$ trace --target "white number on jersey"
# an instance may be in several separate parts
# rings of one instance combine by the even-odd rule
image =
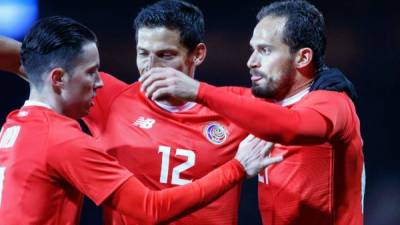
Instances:
[[[7,128],[2,136],[0,140],[0,148],[9,148],[13,146],[15,142],[20,130],[20,126],[14,126]]]
[[[192,180],[184,179],[180,178],[180,173],[194,166],[195,162],[195,154],[193,151],[184,149],[177,149],[176,152],[176,156],[185,156],[187,159],[187,161],[173,168],[172,173],[171,184],[179,185],[183,185],[192,182]],[[163,154],[162,155],[161,169],[160,176],[160,183],[167,183],[168,181],[169,169],[170,161],[171,147],[163,146],[159,146],[158,154],[159,153]]]
[[[0,132],[0,148],[12,148],[18,136],[20,130],[20,126],[13,126],[8,128],[4,131],[3,127]],[[1,208],[2,195],[4,180],[5,173],[6,169],[5,167],[0,165],[0,206]]]

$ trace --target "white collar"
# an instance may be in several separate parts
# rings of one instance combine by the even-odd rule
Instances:
[[[186,102],[185,104],[178,106],[174,106],[165,104],[158,101],[154,101],[159,107],[169,112],[184,112],[189,110],[195,106],[197,104],[194,102]]]
[[[292,96],[277,102],[277,104],[281,105],[282,106],[286,106],[291,105],[297,102],[303,98],[304,96],[310,92],[310,87],[307,88]]]
[[[26,100],[23,106],[39,106],[47,108],[52,109],[51,106],[45,103],[39,101],[33,100]]]

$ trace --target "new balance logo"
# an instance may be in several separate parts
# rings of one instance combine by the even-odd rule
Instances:
[[[155,122],[155,120],[150,118],[147,118],[147,119],[141,116],[133,123],[133,125],[141,128],[148,129],[152,128]]]

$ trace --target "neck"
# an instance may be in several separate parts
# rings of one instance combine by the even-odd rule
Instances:
[[[314,66],[310,65],[296,70],[292,86],[283,99],[285,99],[293,96],[306,89],[311,86],[317,71],[315,70]]]
[[[30,91],[29,100],[40,102],[50,106],[50,108],[59,113],[62,114],[60,108],[54,99],[50,97],[48,97],[52,95],[46,94],[44,90],[40,91],[39,91],[35,88],[31,86]]]
[[[297,85],[293,85],[289,92],[287,94],[283,99],[285,99],[293,96],[306,89],[310,87],[313,81],[313,79],[306,79],[301,82],[297,82],[296,81]]]

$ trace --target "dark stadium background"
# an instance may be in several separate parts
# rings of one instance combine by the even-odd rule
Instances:
[[[342,69],[354,83],[358,91],[359,99],[357,106],[358,113],[361,120],[366,166],[367,181],[365,201],[365,225],[393,225],[400,224],[400,185],[398,135],[398,110],[399,98],[395,91],[400,83],[400,59],[399,55],[400,31],[400,14],[395,1],[383,1],[341,0],[339,1],[312,1],[325,15],[328,36],[327,61],[329,65]],[[249,41],[253,28],[256,23],[255,16],[261,6],[268,2],[259,0],[245,1],[213,0],[215,1],[192,1],[203,10],[206,20],[206,42],[208,46],[208,57],[197,71],[197,78],[218,85],[239,85],[250,86],[249,74],[245,64],[250,53]],[[111,1],[55,0],[39,0],[39,17],[62,15],[71,17],[87,25],[98,35],[101,58],[101,69],[110,73],[127,82],[134,82],[138,77],[135,62],[135,44],[132,26],[132,20],[140,8],[154,1],[135,0],[129,1],[115,0]],[[10,110],[20,107],[28,96],[28,84],[15,76],[1,72],[0,77],[0,122],[3,123],[6,115]],[[244,183],[239,219],[241,225],[260,224],[257,203],[256,179]],[[84,210],[81,224],[90,225],[101,224],[99,212],[92,204],[86,204]]]

